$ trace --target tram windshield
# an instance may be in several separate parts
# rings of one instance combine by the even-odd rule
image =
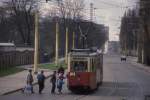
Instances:
[[[80,71],[81,72],[89,70],[88,69],[87,65],[87,61],[72,61],[71,67],[72,65],[71,70],[74,71]]]

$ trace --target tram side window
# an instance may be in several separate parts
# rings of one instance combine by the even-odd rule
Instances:
[[[72,71],[81,71],[79,72],[87,71],[87,67],[88,69],[87,65],[87,61],[73,61],[72,64],[72,69],[71,67]]]
[[[94,72],[95,72],[96,68],[95,70],[96,64],[96,63],[94,59],[92,59],[92,62],[91,65],[92,63],[91,67],[91,71]]]

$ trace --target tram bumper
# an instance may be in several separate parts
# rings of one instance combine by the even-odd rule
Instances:
[[[70,72],[68,75],[68,85],[69,89],[88,89],[89,87],[89,73],[85,72]]]

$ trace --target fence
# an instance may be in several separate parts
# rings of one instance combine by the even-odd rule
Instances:
[[[5,69],[9,67],[17,66],[22,65],[33,64],[34,58],[33,59],[34,55],[34,51],[32,50],[33,51],[29,50],[24,50],[26,51],[14,51],[4,52],[0,52],[0,69]]]

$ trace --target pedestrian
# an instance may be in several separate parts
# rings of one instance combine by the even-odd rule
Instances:
[[[29,72],[27,76],[27,85],[31,87],[31,93],[34,93],[33,88],[33,80],[34,82],[32,74],[32,70],[29,70]]]
[[[52,85],[51,92],[53,95],[55,93],[56,83],[56,71],[55,70],[51,76],[51,77],[50,81]]]
[[[61,65],[57,72],[59,75],[59,73],[63,73],[64,75],[64,69]]]
[[[57,82],[57,86],[59,94],[62,94],[62,90],[64,82],[64,78],[63,73],[59,73]]]
[[[43,89],[44,89],[45,77],[43,69],[40,74],[37,75],[38,82],[39,88],[39,94],[41,94]]]

